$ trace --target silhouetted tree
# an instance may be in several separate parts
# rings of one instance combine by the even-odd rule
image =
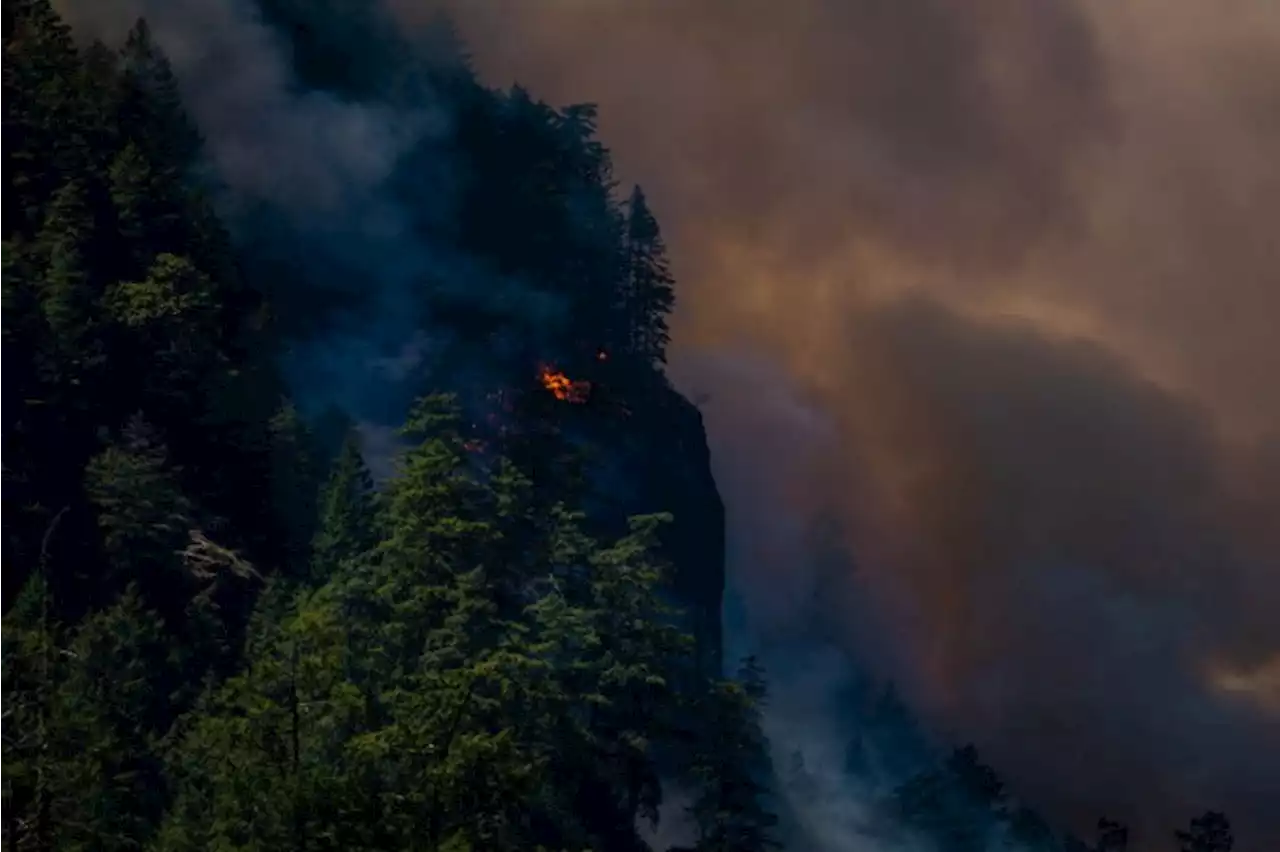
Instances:
[[[627,225],[626,236],[628,277],[624,296],[629,332],[627,350],[646,364],[665,362],[667,345],[670,339],[666,318],[674,306],[673,277],[670,272],[660,229],[643,192],[638,185],[633,190],[627,206]]]
[[[1097,842],[1096,846],[1097,852],[1126,852],[1129,841],[1129,831],[1128,827],[1118,822],[1104,817],[1099,819],[1097,827]]]
[[[1191,820],[1189,831],[1176,831],[1176,837],[1180,845],[1181,852],[1231,852],[1234,842],[1230,824],[1225,814],[1214,811],[1208,811],[1200,817]]]

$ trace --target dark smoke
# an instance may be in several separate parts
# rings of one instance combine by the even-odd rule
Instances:
[[[530,328],[548,330],[562,319],[563,307],[554,297],[494,273],[479,260],[461,255],[430,233],[446,230],[455,211],[455,164],[449,150],[451,117],[442,97],[422,88],[391,87],[360,98],[342,90],[322,90],[300,76],[292,47],[251,0],[58,0],[56,4],[81,35],[118,45],[133,22],[143,16],[173,66],[187,106],[204,136],[219,208],[262,282],[280,282],[272,300],[285,318],[325,306],[349,308],[322,314],[316,327],[298,329],[283,364],[293,393],[308,410],[336,405],[361,422],[372,449],[393,447],[384,424],[400,422],[410,399],[422,390],[429,375],[440,384],[442,360],[456,342],[448,325],[432,317],[423,294],[468,299]],[[309,20],[353,38],[352,48],[376,56],[363,64],[376,84],[380,63],[388,79],[411,46],[396,39],[389,15],[373,4],[360,10],[308,10]],[[477,357],[451,379],[463,386],[481,377],[494,359]]]
[[[978,0],[641,3],[496,2],[452,4],[480,67],[495,83],[518,79],[556,101],[596,100],[623,178],[643,182],[665,224],[682,282],[676,372],[685,387],[704,393],[719,478],[730,511],[738,592],[755,642],[776,645],[818,627],[861,666],[897,679],[937,733],[975,742],[1027,797],[1086,831],[1101,812],[1132,821],[1146,847],[1163,848],[1173,827],[1207,806],[1227,809],[1245,847],[1280,845],[1280,824],[1266,794],[1280,787],[1280,620],[1277,457],[1280,285],[1273,225],[1280,213],[1280,6],[1261,0],[1210,6],[1190,0]],[[856,564],[832,581],[814,539],[832,515]],[[394,0],[411,27],[442,3]],[[809,664],[787,651],[780,688],[813,689],[787,675]],[[723,353],[740,351],[777,368],[725,367]]]
[[[366,374],[393,359],[422,355],[411,289],[431,265],[430,250],[411,234],[405,211],[392,200],[387,183],[402,156],[443,137],[448,120],[426,100],[405,111],[384,104],[352,102],[299,84],[286,49],[252,3],[239,0],[108,0],[61,3],[77,31],[117,45],[136,18],[143,16],[174,67],[188,107],[206,139],[206,148],[220,190],[220,208],[241,242],[271,244],[281,269],[303,278],[319,292],[368,293],[367,312],[315,345],[300,342],[286,360],[286,370],[304,405],[323,393],[324,401],[342,406],[356,418],[375,420],[383,416],[384,387],[371,388]]]

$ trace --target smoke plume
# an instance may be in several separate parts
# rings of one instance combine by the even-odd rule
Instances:
[[[420,380],[458,344],[447,323],[433,321],[422,295],[428,291],[478,303],[528,328],[548,333],[562,321],[564,308],[557,297],[504,276],[430,235],[447,229],[456,211],[450,113],[427,87],[403,85],[386,91],[329,91],[302,77],[286,31],[266,18],[255,0],[55,0],[54,4],[80,36],[118,45],[141,17],[171,64],[186,106],[201,131],[219,211],[261,280],[278,287],[268,294],[286,322],[303,313],[323,317],[320,328],[295,329],[283,364],[293,395],[308,409],[335,405],[359,421],[366,445],[382,468],[395,443],[386,424],[400,422],[410,398],[421,392]],[[376,5],[306,10],[309,24],[332,27],[340,44],[363,61],[343,72],[372,77],[403,60],[409,46],[377,28],[388,15]],[[494,365],[491,351],[454,371],[463,387]]]
[[[518,80],[554,102],[594,101],[623,178],[642,182],[663,222],[681,281],[675,372],[688,389],[706,392],[711,441],[736,543],[734,571],[748,624],[769,637],[822,627],[864,665],[897,679],[937,732],[974,742],[1024,796],[1084,829],[1102,812],[1132,821],[1147,846],[1165,846],[1172,828],[1206,807],[1227,809],[1245,847],[1280,845],[1280,825],[1267,795],[1280,787],[1280,580],[1274,519],[1280,516],[1279,278],[1274,225],[1280,214],[1280,7],[1267,0],[1206,4],[1190,0],[909,0],[580,2],[576,0],[451,4],[480,69],[495,84]],[[816,531],[831,526],[857,565],[815,594]],[[391,0],[408,27],[425,19],[441,2]],[[726,368],[726,353],[744,351],[754,359]]]

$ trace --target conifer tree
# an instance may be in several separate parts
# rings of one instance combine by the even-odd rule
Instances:
[[[920,773],[903,784],[895,791],[893,805],[895,818],[951,850],[981,852],[986,848],[993,825],[993,820],[1004,818],[1004,786],[992,769],[979,761],[976,749],[971,745],[953,750],[938,768]]]
[[[298,579],[306,577],[311,556],[311,544],[316,531],[318,493],[321,480],[310,433],[293,403],[286,398],[270,421],[270,490],[271,504],[281,535],[279,544],[283,566],[291,578]]]
[[[361,453],[358,433],[350,429],[319,498],[319,515],[311,562],[312,580],[322,582],[332,575],[342,561],[368,551],[374,544],[374,492],[372,478]]]
[[[633,815],[639,810],[655,820],[659,791],[656,767],[651,750],[653,737],[671,733],[662,726],[671,724],[670,711],[674,702],[673,681],[692,649],[691,639],[675,628],[675,611],[662,599],[670,576],[664,564],[656,559],[659,526],[671,521],[671,515],[655,515],[630,518],[630,533],[606,549],[599,550],[592,558],[592,608],[595,634],[600,637],[601,662],[600,689],[609,702],[599,715],[601,741],[606,745],[604,760],[612,766],[624,795],[624,812]]]
[[[84,99],[87,81],[69,29],[53,10],[49,0],[6,0],[3,6],[5,59],[3,70],[4,157],[4,225],[6,239],[18,232],[30,237],[42,219],[42,209],[56,189],[74,175],[83,175],[91,160],[91,132]]]
[[[1060,847],[1053,831],[1043,818],[1029,807],[1022,806],[1009,813],[1006,837],[1007,845],[1030,852],[1056,852]]]
[[[182,244],[185,228],[181,218],[183,210],[174,196],[182,187],[169,176],[159,173],[136,142],[130,140],[113,160],[107,172],[109,191],[121,244],[119,253],[128,259],[117,272],[120,276],[130,278],[144,276],[159,253],[180,252],[191,247]]]
[[[145,19],[139,19],[128,34],[121,52],[122,61],[118,113],[117,118],[129,138],[141,149],[153,166],[169,176],[170,180],[182,180],[194,164],[202,143],[200,135],[183,107],[177,81],[167,58],[155,41]]]
[[[195,525],[193,505],[178,484],[178,472],[169,466],[167,450],[156,431],[141,414],[134,414],[119,437],[87,464],[84,487],[95,510],[103,546],[111,571],[104,579],[105,589],[122,588],[126,583],[139,582],[150,605],[165,607],[172,616],[186,605],[187,578],[180,573],[177,556]]]
[[[0,622],[0,807],[4,816],[5,849],[32,847],[39,831],[47,833],[47,811],[41,815],[49,790],[49,774],[52,754],[47,718],[50,702],[53,664],[49,591],[44,574],[36,573],[29,578],[13,607]]]
[[[258,622],[267,635],[250,638],[254,653],[245,672],[231,679],[204,701],[169,770],[176,784],[176,800],[158,836],[157,849],[193,850],[228,846],[295,850],[344,848],[341,835],[359,791],[346,788],[344,742],[354,731],[359,702],[345,681],[342,630],[337,611],[304,603],[281,613],[284,623]]]
[[[159,754],[160,740],[169,722],[170,698],[179,686],[179,674],[169,641],[156,614],[146,609],[137,593],[130,588],[114,606],[94,615],[77,627],[65,653],[64,673],[56,690],[57,711],[71,750],[60,764],[68,807],[60,821],[58,849],[131,850],[145,844],[164,808],[162,763]]]
[[[767,810],[766,801],[769,794],[766,778],[770,770],[768,743],[761,728],[760,709],[768,695],[761,668],[753,656],[743,661],[737,682],[720,682],[712,686],[692,769],[693,775],[700,783],[701,793],[690,809],[700,834],[694,852],[757,852],[781,846],[773,834],[778,818]]]
[[[3,623],[3,735],[3,812],[5,848],[42,850],[52,848],[57,827],[68,806],[61,777],[67,754],[56,715],[55,690],[63,662],[58,626],[53,614],[52,592],[42,570],[30,578]]]
[[[82,184],[72,181],[58,190],[51,201],[37,240],[44,260],[44,272],[41,289],[41,307],[49,332],[52,378],[75,385],[83,382],[87,372],[97,362],[95,341],[90,339],[96,296],[89,253],[95,234],[95,223]]]
[[[1181,852],[1231,852],[1234,846],[1234,840],[1231,829],[1230,823],[1225,814],[1215,811],[1208,811],[1200,817],[1191,820],[1189,829],[1185,831],[1176,831],[1176,837],[1180,845]]]
[[[1127,852],[1129,841],[1129,828],[1122,823],[1104,817],[1099,819],[1097,827],[1097,839],[1096,848],[1097,852]]]
[[[628,350],[645,365],[665,363],[669,332],[666,318],[674,306],[673,277],[668,266],[665,247],[658,224],[649,207],[643,191],[638,186],[633,189],[628,205],[626,236],[628,276],[625,299],[630,332]]]

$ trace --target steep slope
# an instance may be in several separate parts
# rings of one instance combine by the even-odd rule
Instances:
[[[197,850],[215,848],[510,850],[538,848],[644,851],[635,822],[656,813],[665,779],[679,773],[697,790],[701,829],[719,845],[768,823],[750,777],[763,752],[753,691],[719,680],[719,602],[723,577],[723,519],[698,412],[668,386],[661,370],[672,295],[653,216],[618,199],[589,105],[554,109],[522,92],[483,88],[460,59],[391,43],[352,79],[343,72],[345,43],[330,27],[293,27],[296,51],[248,3],[157,4],[154,21],[133,21],[107,45],[67,29],[46,0],[5,0],[5,584],[4,660],[5,736],[4,844],[16,848]],[[361,455],[368,456],[400,467],[377,491]],[[633,514],[673,512],[671,526]],[[672,625],[672,600],[687,613]]]

